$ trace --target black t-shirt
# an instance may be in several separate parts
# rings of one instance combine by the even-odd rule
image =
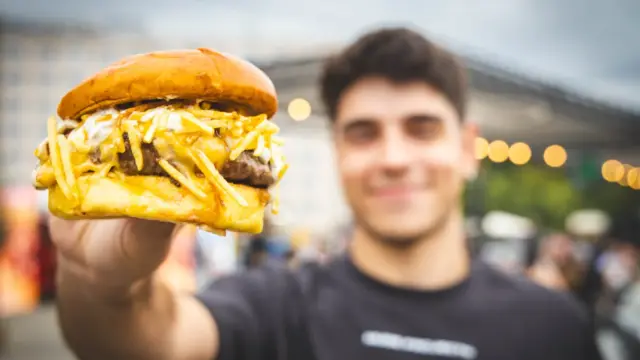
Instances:
[[[467,280],[452,288],[436,291],[417,291],[393,287],[377,281],[360,272],[345,255],[325,265],[309,265],[296,271],[271,266],[246,272],[218,280],[198,297],[212,313],[218,325],[220,336],[220,360],[304,360],[407,359],[476,360],[600,360],[586,313],[570,297],[544,289],[524,279],[517,279],[501,273],[480,262],[474,262],[471,273]]]

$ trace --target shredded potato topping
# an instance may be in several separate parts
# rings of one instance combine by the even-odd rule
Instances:
[[[82,116],[79,122],[49,117],[47,139],[34,151],[40,162],[34,182],[37,187],[46,188],[57,183],[64,195],[78,205],[81,197],[76,178],[90,171],[116,179],[124,175],[110,170],[119,168],[118,154],[126,151],[123,135],[127,137],[136,168],[140,171],[144,165],[143,144],[153,144],[159,155],[158,164],[170,177],[202,201],[213,201],[213,193],[202,186],[207,186],[226,194],[241,206],[248,206],[247,202],[223,177],[218,170],[226,161],[237,159],[244,151],[248,151],[263,162],[268,164],[276,179],[272,189],[271,209],[274,214],[278,212],[277,187],[288,168],[281,150],[284,141],[276,136],[280,129],[264,115],[244,116],[237,113],[213,110],[208,102],[198,101],[192,105],[176,105],[168,104],[155,107],[140,105],[124,110],[109,109]],[[218,141],[227,149],[222,153],[225,158],[221,159],[221,151],[215,152],[213,146],[203,144]],[[91,155],[97,151],[99,163],[91,162]],[[204,175],[205,183],[195,174],[196,167]]]

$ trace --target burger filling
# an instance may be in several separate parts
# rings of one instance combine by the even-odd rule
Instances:
[[[275,183],[277,179],[271,170],[270,166],[256,157],[252,155],[252,151],[244,150],[236,160],[228,160],[219,170],[220,174],[230,183],[246,185],[258,188],[267,188]],[[120,169],[127,175],[141,175],[171,177],[158,163],[160,156],[155,148],[152,144],[142,144],[141,147],[143,159],[143,164],[142,169],[138,170],[128,137],[128,133],[124,133],[123,136],[125,144],[125,152],[118,154],[118,160]],[[91,159],[95,164],[100,164],[99,148],[92,154]],[[195,166],[194,174],[199,177],[205,176],[200,169]],[[180,186],[180,183],[171,179],[175,186]],[[179,166],[172,160],[168,160],[172,165]]]
[[[240,184],[257,188],[266,189],[277,183],[287,169],[280,148],[281,141],[275,135],[279,129],[263,115],[251,113],[251,109],[233,104],[217,104],[205,101],[171,100],[150,100],[124,104],[81,116],[78,120],[63,120],[49,119],[48,137],[35,151],[40,161],[34,173],[34,185],[38,188],[47,188],[57,184],[68,197],[76,199],[79,195],[75,178],[86,174],[97,173],[104,176],[116,178],[120,176],[156,176],[169,178],[175,186],[187,188],[195,196],[204,200],[209,199],[207,188],[212,187],[227,193],[241,204],[246,203],[229,183]]]

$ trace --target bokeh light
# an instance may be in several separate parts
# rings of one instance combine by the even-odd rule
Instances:
[[[625,169],[623,164],[616,160],[608,160],[603,163],[601,171],[604,179],[609,182],[618,182],[623,178],[625,173]]]
[[[544,161],[548,166],[556,168],[564,165],[567,160],[567,152],[562,146],[558,145],[551,145],[545,149],[543,156]]]
[[[529,162],[531,158],[532,154],[531,149],[527,144],[522,142],[518,142],[511,145],[508,152],[508,156],[511,162],[517,165],[523,165]]]
[[[288,112],[291,118],[296,121],[302,121],[307,119],[311,114],[311,107],[310,103],[306,100],[301,98],[296,98],[289,103],[288,108]]]
[[[489,151],[489,141],[484,138],[480,137],[476,137],[475,142],[475,155],[476,159],[481,160],[485,159],[488,155]]]
[[[501,140],[497,140],[490,143],[489,145],[488,152],[488,156],[490,160],[497,163],[501,163],[507,160],[509,155],[509,147],[507,143]]]
[[[640,190],[640,169],[638,168],[631,168],[627,173],[627,182],[630,188],[637,190]]]
[[[624,187],[630,186],[629,185],[627,177],[628,172],[633,169],[633,167],[627,164],[623,164],[622,167],[623,170],[623,174],[620,180],[617,181],[618,184]]]

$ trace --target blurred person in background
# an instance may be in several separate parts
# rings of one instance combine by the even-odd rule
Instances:
[[[616,310],[620,302],[621,298],[625,296],[629,290],[633,288],[638,278],[638,265],[640,260],[639,253],[637,246],[628,242],[615,241],[610,247],[599,259],[598,264],[603,277],[604,287],[598,302],[598,314],[605,317],[612,317]]]
[[[56,219],[50,224],[61,254],[59,277],[59,317],[67,343],[84,359],[173,359],[278,360],[403,359],[539,359],[552,360],[599,359],[584,312],[573,300],[522,279],[514,279],[470,258],[463,226],[462,197],[465,182],[475,177],[478,165],[474,155],[475,126],[465,120],[467,91],[463,67],[454,55],[409,29],[395,28],[370,32],[327,62],[321,80],[321,93],[332,123],[339,172],[347,200],[356,219],[346,254],[321,265],[307,265],[293,272],[287,268],[265,267],[219,279],[197,297],[178,294],[154,279],[154,272],[169,249],[173,225],[133,219],[69,222]]]
[[[607,250],[598,258],[597,265],[602,275],[603,284],[602,289],[597,299],[595,313],[600,328],[599,339],[603,353],[608,358],[615,359],[634,360],[640,358],[640,283],[638,279],[638,267],[640,259],[638,246],[628,241],[615,240],[611,242]]]
[[[257,235],[250,238],[245,254],[245,259],[244,264],[246,269],[250,269],[260,267],[266,264],[269,258],[268,245],[267,243],[268,241],[266,237],[261,235]]]
[[[202,229],[197,229],[195,236],[194,256],[196,263],[196,276],[198,289],[204,288],[217,278],[237,272],[239,268],[245,265],[245,261],[238,255],[242,249],[240,240],[236,233],[229,231],[224,235],[211,233]]]
[[[557,233],[546,237],[541,242],[537,258],[529,270],[529,275],[535,282],[553,289],[573,292],[577,292],[581,284],[583,272],[583,266],[579,263],[574,255],[574,242],[572,238],[565,234]]]
[[[598,311],[597,307],[601,306],[603,298],[610,299],[609,293],[603,283],[603,274],[602,267],[597,265],[597,262],[602,263],[602,259],[606,258],[607,250],[602,256],[596,253],[579,256],[581,249],[587,244],[576,241],[569,235],[561,233],[556,233],[542,239],[538,248],[532,265],[528,268],[527,273],[533,281],[548,288],[569,293],[582,303],[589,313],[590,318],[594,319]],[[609,299],[603,302],[608,303]]]
[[[285,261],[288,267],[292,269],[296,269],[299,265],[299,261],[298,260],[296,251],[292,249],[289,249],[285,254]]]
[[[302,266],[306,264],[314,264],[323,263],[326,261],[327,257],[325,249],[323,245],[327,243],[323,237],[316,234],[313,237],[308,230],[303,229],[299,229],[291,233],[291,246],[294,257],[292,259],[292,265],[297,266]]]
[[[295,262],[296,266],[303,266],[307,264],[323,264],[329,260],[329,256],[327,252],[326,245],[327,243],[325,239],[320,237],[314,239],[308,243],[302,245],[296,248],[295,255]]]
[[[244,263],[245,269],[252,269],[267,266],[280,266],[284,263],[286,263],[286,259],[282,259],[286,254],[287,250],[283,249],[283,245],[286,246],[276,235],[273,223],[267,218],[265,218],[262,233],[249,236],[244,255]]]

